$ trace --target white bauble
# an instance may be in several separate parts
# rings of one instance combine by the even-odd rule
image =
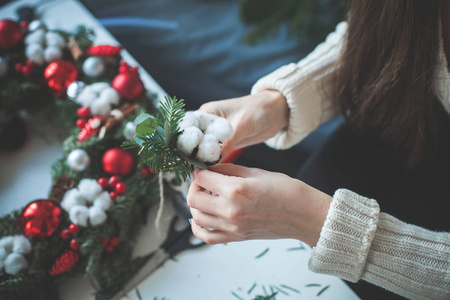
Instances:
[[[67,159],[67,163],[70,168],[75,171],[82,171],[86,169],[90,164],[90,158],[86,151],[81,149],[75,149],[77,150],[73,150],[68,156]]]
[[[129,121],[131,122],[127,122],[123,131],[123,133],[126,139],[133,139],[135,135],[136,126],[135,126],[133,122]]]
[[[82,67],[83,71],[87,76],[92,77],[98,77],[102,75],[104,73],[105,69],[105,65],[102,59],[98,57],[88,57],[84,62]]]
[[[38,30],[41,30],[45,32],[47,28],[46,27],[44,23],[41,20],[37,19],[32,21],[31,21],[28,26],[28,30],[31,32],[34,32]]]
[[[81,81],[75,81],[71,83],[70,83],[67,89],[67,91],[66,93],[69,99],[74,100],[77,98],[77,97],[81,92],[85,86],[85,83]]]

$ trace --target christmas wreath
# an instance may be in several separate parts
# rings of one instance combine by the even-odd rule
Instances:
[[[225,119],[199,112],[184,112],[182,100],[168,97],[156,107],[156,95],[144,87],[137,68],[130,66],[122,59],[120,46],[93,44],[95,32],[80,26],[74,33],[47,29],[46,24],[34,16],[32,8],[21,8],[18,20],[0,20],[0,115],[6,122],[0,125],[0,140],[4,150],[20,146],[20,139],[13,141],[10,132],[18,132],[21,122],[8,122],[19,118],[20,112],[39,113],[67,131],[67,137],[63,142],[64,156],[55,162],[52,168],[52,186],[47,198],[34,200],[23,208],[0,217],[0,295],[6,299],[58,299],[56,284],[80,272],[96,286],[96,299],[109,299],[120,291],[126,283],[153,254],[133,258],[132,253],[139,229],[147,222],[146,218],[149,208],[160,200],[161,196],[161,172],[173,172],[180,183],[188,177],[194,166],[203,167],[218,160],[220,156],[220,143],[231,136],[231,127]]]

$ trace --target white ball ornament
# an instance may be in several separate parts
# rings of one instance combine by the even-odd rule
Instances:
[[[25,258],[21,254],[15,253],[10,253],[4,262],[4,268],[6,273],[11,275],[15,275],[19,273],[20,271],[28,266],[28,264]]]
[[[0,78],[1,78],[7,75],[9,69],[7,61],[2,57],[0,55]]]
[[[98,57],[88,57],[84,62],[82,66],[83,71],[87,76],[92,77],[98,77],[102,75],[104,73],[105,69],[105,65],[102,59]]]
[[[129,140],[134,138],[135,134],[136,127],[133,122],[129,121],[130,122],[127,122],[124,128],[123,133],[125,137],[125,138]]]
[[[85,86],[85,83],[81,81],[75,81],[71,83],[70,83],[67,89],[67,91],[66,93],[68,97],[70,100],[74,100],[81,92]]]
[[[73,150],[68,156],[67,159],[67,163],[70,168],[75,171],[83,171],[89,166],[91,161],[89,156],[87,152],[85,150],[79,149],[75,149],[77,150]]]
[[[46,31],[46,26],[41,20],[37,19],[31,21],[28,26],[28,30],[31,32],[36,32],[34,31],[41,30]]]

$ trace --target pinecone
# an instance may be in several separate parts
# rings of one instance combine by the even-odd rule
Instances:
[[[50,199],[58,203],[60,203],[64,195],[68,190],[73,188],[74,184],[74,180],[68,176],[64,175],[58,178],[57,178],[51,189],[50,195]]]
[[[78,262],[79,256],[78,252],[73,251],[68,249],[66,249],[64,253],[59,257],[57,258],[55,262],[52,266],[49,271],[49,275],[54,276],[69,271]]]

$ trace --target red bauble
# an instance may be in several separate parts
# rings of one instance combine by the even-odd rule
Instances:
[[[76,67],[73,63],[68,61],[61,60],[50,63],[46,68],[44,72],[44,78],[53,96],[57,97],[61,97],[65,95],[67,88],[73,81],[77,80],[78,76],[78,71]]]
[[[105,57],[111,57],[119,55],[122,49],[123,48],[118,46],[104,45],[98,45],[96,46],[91,46],[86,52],[87,55]]]
[[[137,100],[143,98],[146,92],[145,87],[139,76],[137,69],[133,68],[128,68],[122,72],[115,77],[112,82],[112,87],[116,89],[124,100],[129,101]]]
[[[126,184],[125,184],[121,182],[120,182],[115,185],[115,191],[120,195],[122,195],[126,193],[127,189],[127,188]]]
[[[131,153],[121,148],[117,147],[118,148],[113,148],[105,152],[103,156],[102,161],[103,170],[107,173],[111,175],[129,176],[134,171],[136,166],[134,157]]]
[[[7,20],[1,20],[0,23],[0,49],[6,49],[4,50],[10,49],[14,47],[20,43],[23,39],[23,34],[22,29],[20,24],[14,21],[5,19]]]
[[[49,200],[36,200],[29,204],[23,211],[20,220],[21,228],[24,234],[28,237],[33,237],[46,238],[51,236],[59,227],[61,223],[63,216],[62,209],[55,203]]]
[[[79,230],[79,226],[76,224],[72,224],[74,223],[70,224],[68,229],[71,234],[76,234]]]

